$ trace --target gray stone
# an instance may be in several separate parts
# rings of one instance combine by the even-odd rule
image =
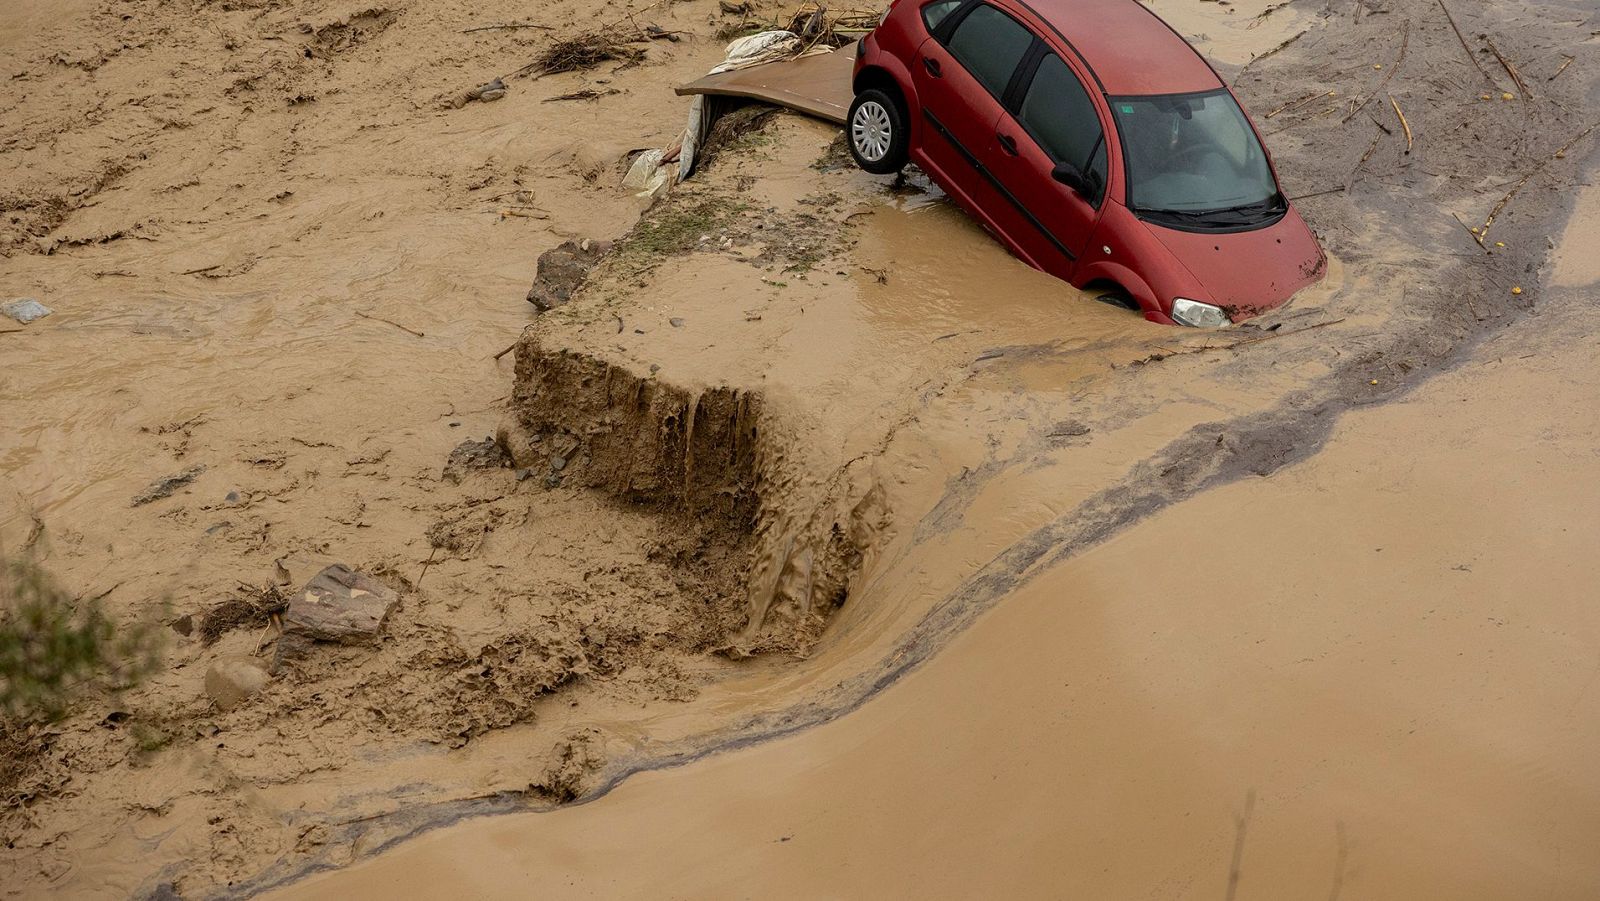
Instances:
[[[271,679],[265,662],[252,656],[242,655],[231,655],[219,658],[207,671],[204,678],[205,691],[220,711],[227,712],[237,707],[246,700],[262,691]]]
[[[451,451],[443,470],[443,478],[453,483],[459,483],[468,471],[495,469],[508,466],[512,461],[495,437],[490,436],[481,441],[466,440]]]
[[[570,240],[541,255],[537,262],[536,278],[526,298],[541,313],[567,303],[573,294],[585,281],[590,271],[610,248],[609,242],[584,240],[580,242]]]
[[[368,643],[376,639],[387,617],[398,603],[399,597],[393,590],[374,579],[340,564],[333,564],[314,576],[289,603],[283,617],[284,633],[319,640],[350,644]]]
[[[207,469],[204,465],[197,465],[174,475],[158,479],[132,500],[131,506],[136,507],[169,497],[178,489],[191,483]]]
[[[52,310],[34,299],[28,298],[21,298],[0,306],[0,312],[20,323],[26,324],[53,314]]]

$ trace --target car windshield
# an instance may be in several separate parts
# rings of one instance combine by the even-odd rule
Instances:
[[[1197,220],[1214,226],[1246,225],[1281,215],[1284,205],[1262,147],[1239,106],[1226,90],[1197,94],[1112,98],[1112,104],[1126,153],[1129,205],[1140,212]],[[1225,211],[1235,213],[1232,217],[1214,215]]]

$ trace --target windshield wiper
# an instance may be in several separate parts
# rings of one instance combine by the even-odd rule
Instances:
[[[1227,226],[1256,224],[1277,217],[1287,209],[1281,194],[1256,203],[1211,210],[1189,210],[1146,208],[1139,208],[1136,212],[1202,225]]]

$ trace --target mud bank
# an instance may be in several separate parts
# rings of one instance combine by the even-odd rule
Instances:
[[[721,651],[736,656],[777,652],[803,656],[825,627],[829,616],[845,599],[884,515],[870,487],[851,503],[825,496],[807,517],[789,513],[816,499],[787,496],[785,470],[796,455],[787,446],[794,438],[754,390],[725,387],[686,389],[620,365],[563,349],[550,351],[532,334],[518,343],[509,423],[498,434],[518,468],[548,474],[545,480],[593,490],[670,518],[685,539],[684,549],[701,565],[726,571],[730,580],[743,583],[749,600],[744,628]]]

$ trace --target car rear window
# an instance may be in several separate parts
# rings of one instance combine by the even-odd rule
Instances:
[[[1088,175],[1095,184],[1092,200],[1097,206],[1105,184],[1105,158],[1103,129],[1090,96],[1072,70],[1055,54],[1046,54],[1042,59],[1022,99],[1016,118],[1055,163],[1069,162]]]
[[[931,33],[936,30],[941,22],[952,12],[961,5],[962,0],[937,0],[922,7],[922,16],[927,30]]]
[[[1005,14],[988,5],[978,5],[962,19],[949,40],[948,47],[952,55],[959,61],[997,98],[1003,94],[1018,64],[1031,45],[1033,37],[1028,30]]]

